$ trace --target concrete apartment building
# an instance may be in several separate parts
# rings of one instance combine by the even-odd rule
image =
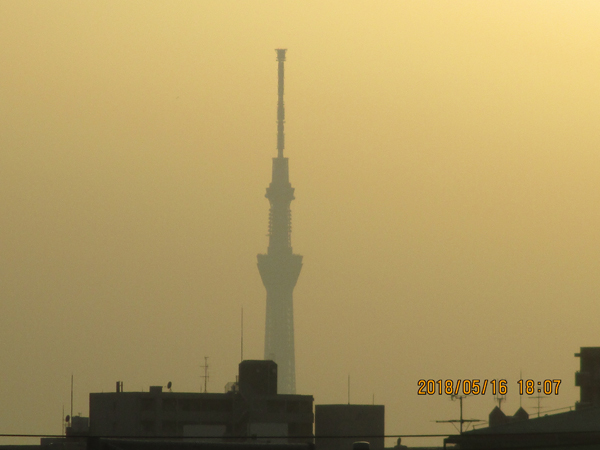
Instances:
[[[182,393],[163,390],[163,386],[151,386],[149,392],[124,392],[119,382],[114,393],[90,393],[90,410],[89,435],[101,437],[190,437],[215,442],[231,439],[255,437],[261,442],[313,442],[313,397],[309,395],[282,395],[277,393],[277,365],[272,361],[260,361],[246,360],[239,364],[239,382],[231,386],[227,393]]]

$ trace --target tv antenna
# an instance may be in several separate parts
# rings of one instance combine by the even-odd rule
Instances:
[[[501,411],[501,406],[502,402],[506,401],[506,395],[501,395],[499,394],[495,396],[494,399],[498,404],[498,407]]]
[[[537,417],[540,417],[541,405],[541,399],[545,398],[545,396],[540,394],[536,395],[538,396],[530,396],[529,398],[533,399],[537,399]]]
[[[200,377],[203,378],[204,378],[204,393],[207,393],[207,383],[209,378],[208,367],[209,369],[208,362],[208,358],[206,355],[204,358],[205,361],[204,366],[202,366],[200,367],[204,369],[204,375]]]
[[[520,394],[519,399],[519,405],[521,409],[522,406],[522,397]],[[519,380],[523,380],[522,375],[522,370],[520,370],[520,376]]]
[[[467,424],[478,422],[483,422],[483,420],[473,419],[463,419],[463,399],[469,396],[466,395],[451,395],[451,400],[453,401],[458,398],[460,405],[460,419],[446,420],[440,420],[435,422],[440,423],[451,423],[459,432],[461,435],[463,432],[463,424],[467,423]],[[456,428],[456,423],[459,423],[459,428]],[[467,429],[468,429],[468,424],[466,428]]]

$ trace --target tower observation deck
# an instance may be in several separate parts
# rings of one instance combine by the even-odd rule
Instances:
[[[257,255],[259,272],[267,292],[264,359],[276,361],[278,368],[278,394],[295,394],[295,360],[293,306],[293,291],[302,267],[302,255],[293,254],[291,243],[291,217],[290,204],[294,197],[294,190],[289,181],[288,158],[283,157],[284,143],[284,121],[285,117],[283,97],[284,91],[284,73],[285,49],[277,49],[278,73],[277,144],[277,157],[273,159],[272,180],[266,191],[266,197],[270,203],[269,228],[269,243],[267,253]]]

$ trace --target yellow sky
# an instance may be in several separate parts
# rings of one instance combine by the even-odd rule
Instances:
[[[314,395],[316,404],[347,402],[347,374],[351,376],[351,402],[385,404],[388,434],[451,433],[453,428],[433,421],[458,417],[458,405],[446,397],[417,397],[417,379],[507,378],[510,389],[504,410],[511,415],[519,406],[516,381],[521,370],[527,379],[562,378],[561,393],[542,402],[549,409],[573,405],[579,394],[573,383],[578,347],[600,345],[597,334],[600,284],[600,136],[600,4],[596,1],[359,1],[247,2],[215,1],[43,2],[8,0],[0,3],[0,371],[1,433],[59,433],[62,407],[68,407],[71,372],[76,380],[75,412],[87,413],[87,393],[112,390],[119,379],[129,391],[172,381],[175,391],[199,390],[203,356],[210,356],[210,390],[218,392],[236,375],[240,354],[240,309],[245,315],[245,358],[263,358],[265,294],[256,266],[256,254],[267,250],[268,201],[264,197],[275,149],[277,68],[274,48],[286,48],[286,148],[296,199],[292,204],[294,252],[304,255],[304,266],[295,291],[297,392]],[[494,403],[490,394],[466,401],[464,415],[485,420]],[[525,397],[522,405],[533,414],[535,402]]]

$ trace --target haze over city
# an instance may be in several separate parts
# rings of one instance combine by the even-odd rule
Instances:
[[[542,412],[574,405],[580,391],[573,385],[579,347],[599,345],[600,243],[600,4],[596,1],[352,1],[306,2],[159,1],[98,2],[9,0],[0,3],[0,333],[0,434],[59,434],[63,408],[69,409],[71,374],[75,381],[74,413],[87,414],[89,392],[111,391],[119,379],[128,391],[171,382],[175,391],[201,391],[204,357],[209,356],[208,391],[221,392],[235,377],[240,359],[240,313],[244,310],[244,359],[263,359],[265,323],[265,290],[258,272],[256,255],[267,251],[269,202],[264,196],[276,151],[277,66],[275,48],[288,48],[285,74],[286,152],[296,199],[292,203],[292,247],[305,259],[294,293],[296,393],[314,395],[315,403],[374,403],[386,405],[386,434],[450,434],[454,428],[434,421],[458,418],[458,404],[445,395],[417,396],[418,379],[507,379],[509,392],[502,408],[510,415],[521,405],[534,417],[537,401],[518,394],[517,379],[561,379],[560,392],[542,400]],[[485,419],[496,403],[490,393],[464,400],[465,418]],[[4,438],[0,443],[29,442]]]

